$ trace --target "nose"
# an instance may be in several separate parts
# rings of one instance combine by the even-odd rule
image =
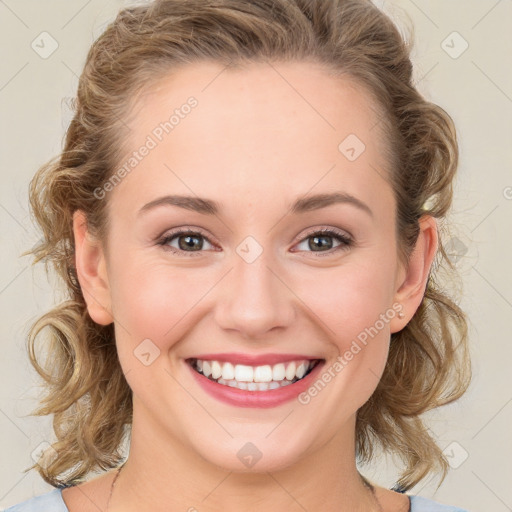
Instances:
[[[295,320],[296,305],[298,300],[289,286],[282,265],[277,264],[274,258],[269,257],[270,251],[264,251],[253,261],[247,260],[237,254],[233,256],[233,266],[219,292],[215,316],[218,326],[225,330],[236,331],[239,336],[248,339],[254,339],[263,337],[273,330],[283,330],[292,325]]]

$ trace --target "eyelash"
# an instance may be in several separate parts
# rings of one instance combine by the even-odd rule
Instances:
[[[321,228],[312,230],[306,233],[304,237],[298,242],[301,243],[314,236],[315,235],[325,235],[337,239],[341,244],[326,251],[304,251],[314,253],[317,257],[321,257],[333,254],[340,250],[348,250],[353,244],[353,239],[349,236],[336,230],[328,228]],[[167,234],[158,241],[157,244],[167,250],[175,254],[190,253],[190,256],[199,256],[203,251],[185,251],[166,245],[170,242],[181,235],[186,235],[199,236],[207,240],[210,244],[214,245],[207,236],[200,232],[188,229],[181,229]]]

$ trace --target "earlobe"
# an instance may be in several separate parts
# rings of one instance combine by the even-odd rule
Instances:
[[[419,223],[420,231],[414,249],[411,254],[403,279],[398,284],[398,288],[395,294],[394,302],[398,303],[402,305],[403,318],[394,318],[391,324],[391,332],[396,332],[402,329],[411,319],[423,300],[431,267],[437,252],[438,244],[438,234],[436,218],[426,215],[419,219]]]
[[[92,237],[87,228],[87,220],[85,215],[82,210],[77,210],[73,216],[73,228],[75,244],[75,263],[78,279],[82,290],[89,314],[94,322],[103,325],[107,325],[113,322],[113,318],[111,310],[110,290],[108,280],[105,256],[101,242]]]

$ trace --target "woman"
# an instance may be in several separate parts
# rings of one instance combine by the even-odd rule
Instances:
[[[80,80],[76,108],[61,156],[41,168],[30,185],[31,206],[45,236],[34,252],[37,261],[48,257],[65,281],[71,296],[32,326],[29,342],[31,360],[48,385],[48,394],[37,414],[54,414],[57,440],[34,467],[57,489],[7,510],[108,511],[159,510],[218,511],[461,511],[405,492],[431,474],[446,475],[447,461],[421,421],[419,414],[461,397],[470,380],[465,315],[435,281],[445,260],[440,227],[450,207],[458,153],[454,126],[447,113],[424,99],[414,88],[408,47],[391,21],[367,0],[308,1],[304,0],[159,0],[123,11],[92,46]],[[357,466],[373,459],[378,446],[402,458],[402,476],[392,490],[368,482]],[[51,340],[48,364],[43,364],[36,345],[45,326]],[[109,471],[86,482],[85,476],[97,469]],[[130,444],[127,459],[121,454],[124,440]]]

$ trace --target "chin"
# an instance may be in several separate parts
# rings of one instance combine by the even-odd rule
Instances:
[[[214,439],[210,439],[210,444],[215,444],[214,448],[206,446],[196,447],[199,455],[209,463],[234,473],[248,473],[253,474],[280,471],[292,466],[302,458],[307,448],[298,444],[289,443],[277,436],[272,440],[265,438],[266,433],[257,435],[252,438],[246,436],[242,438],[238,437],[230,438],[227,442],[217,443]]]

